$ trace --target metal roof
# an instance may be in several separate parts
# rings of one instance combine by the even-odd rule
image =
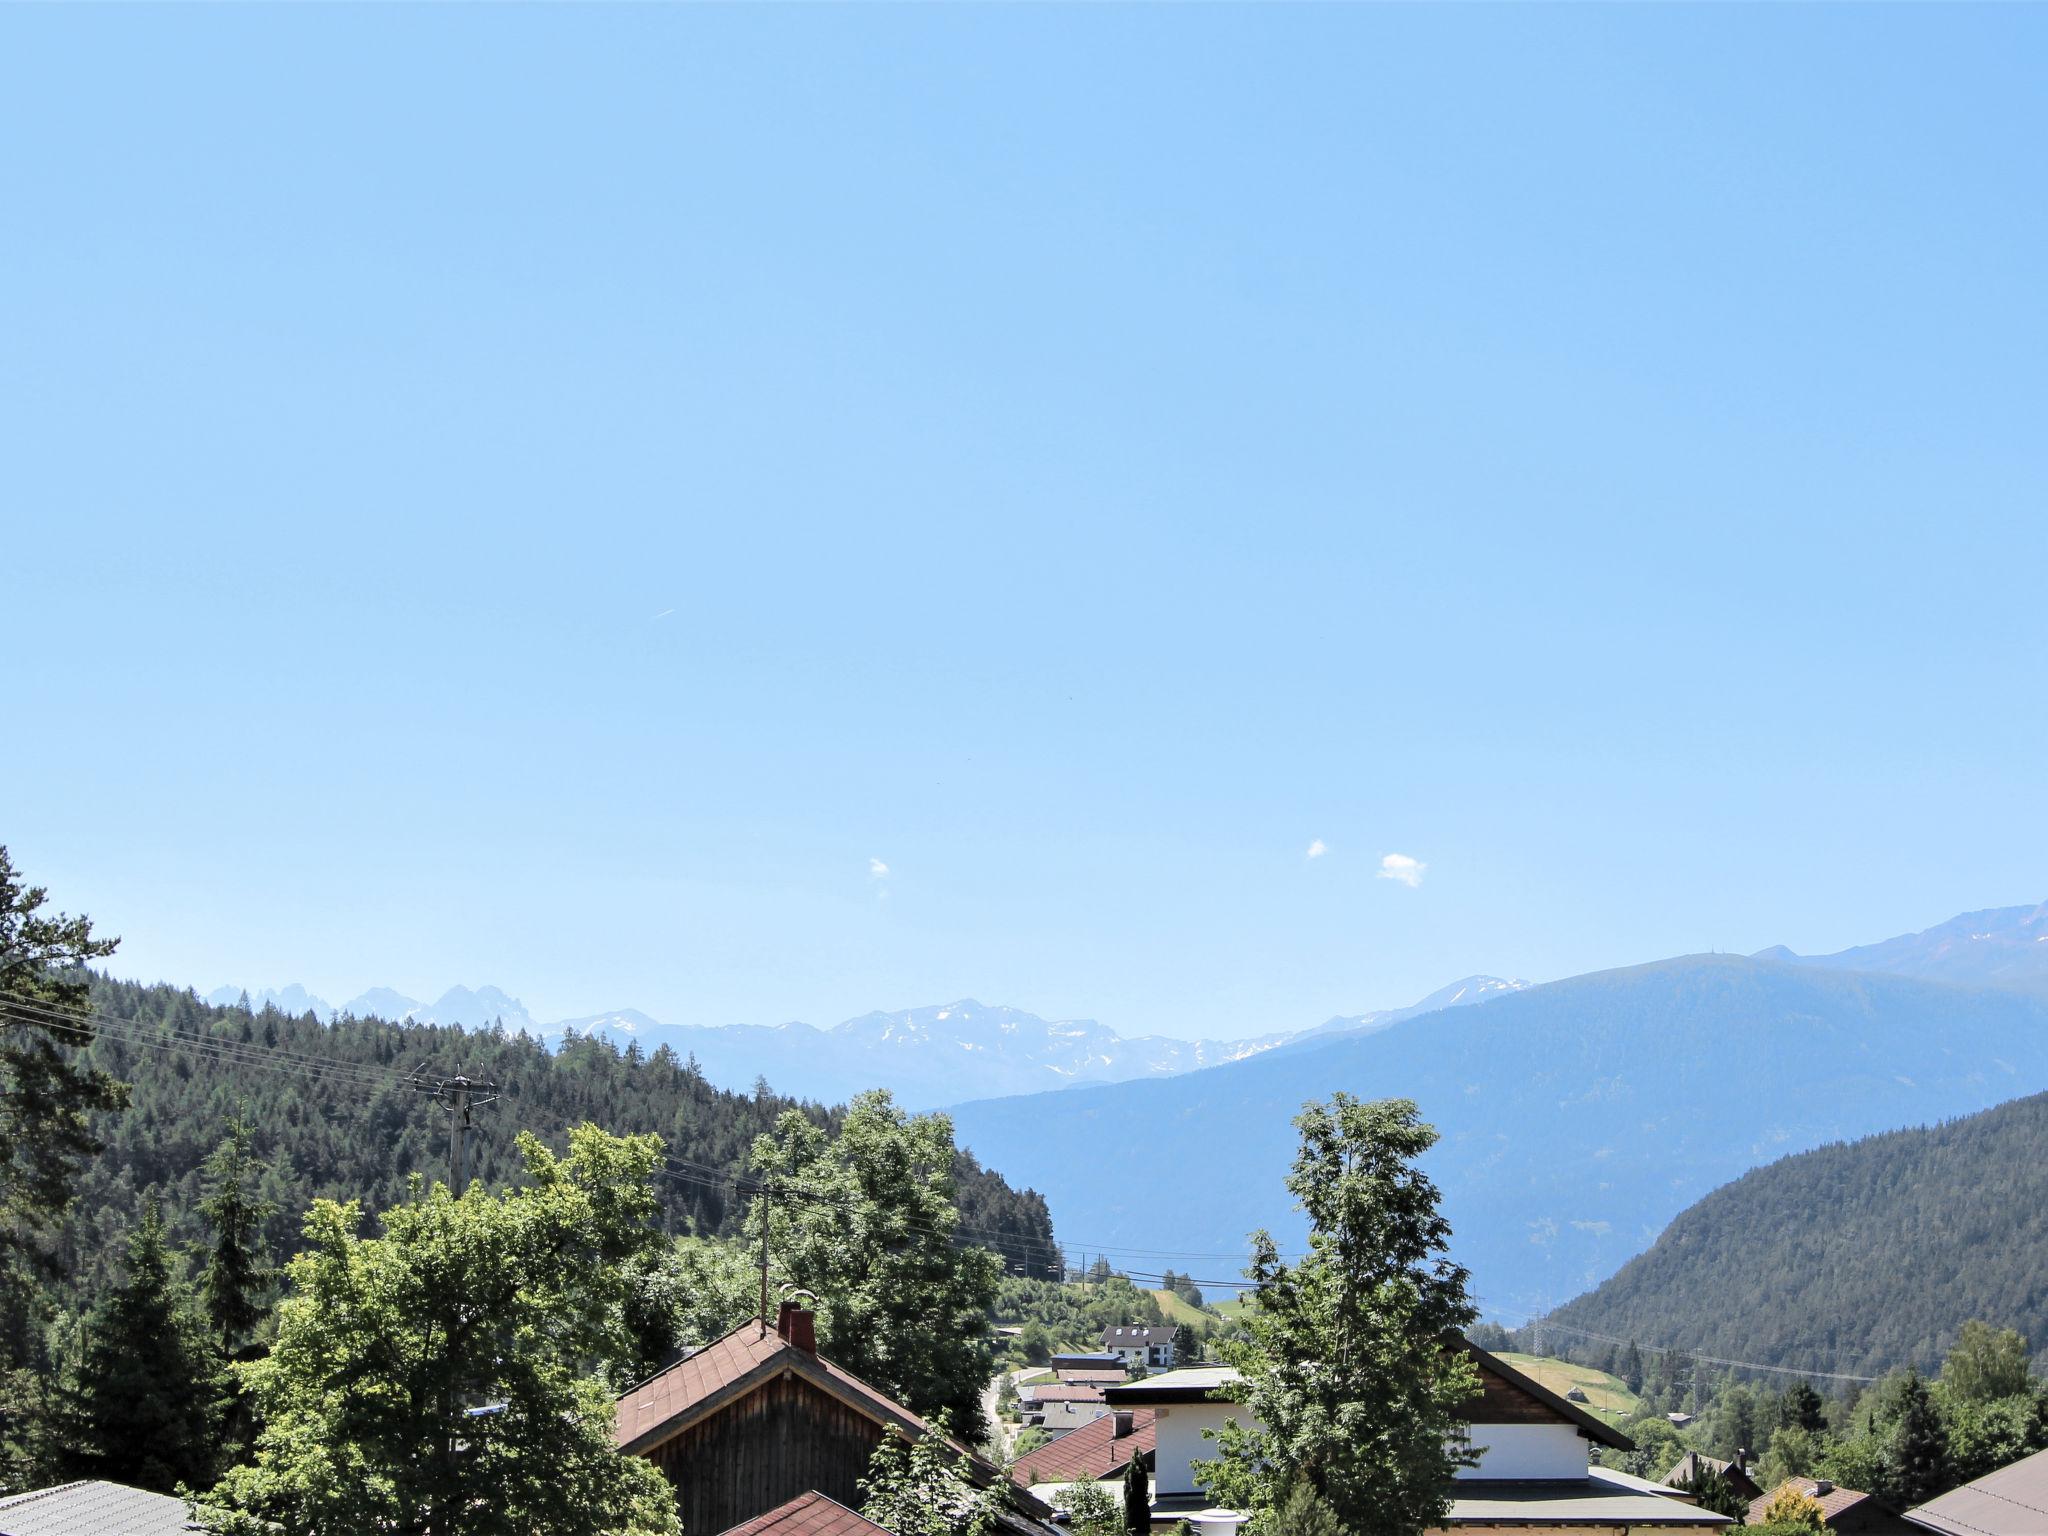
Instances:
[[[1178,1368],[1104,1389],[1104,1398],[1111,1403],[1121,1405],[1209,1401],[1214,1390],[1237,1384],[1243,1378],[1234,1367],[1223,1365],[1204,1365]]]
[[[2048,1529],[2048,1451],[2042,1451],[2001,1468],[1907,1512],[1905,1518],[1912,1523],[1947,1536],[2037,1536]]]
[[[183,1499],[103,1481],[80,1481],[0,1498],[0,1536],[185,1536],[191,1529]]]
[[[1677,1498],[1648,1493],[1604,1479],[1596,1468],[1584,1479],[1534,1481],[1459,1479],[1453,1486],[1452,1504],[1445,1525],[1515,1526],[1610,1525],[1636,1530],[1678,1527],[1704,1531],[1730,1526],[1730,1519]]]

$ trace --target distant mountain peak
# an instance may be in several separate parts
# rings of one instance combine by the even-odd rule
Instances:
[[[1757,956],[1810,966],[1884,973],[1968,985],[1982,985],[2031,991],[2048,990],[2048,903],[1969,911],[1925,930],[1825,955],[1801,956],[1780,945]]]

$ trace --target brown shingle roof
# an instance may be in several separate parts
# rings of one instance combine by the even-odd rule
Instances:
[[[1131,1415],[1132,1431],[1119,1439],[1114,1436],[1115,1414],[1105,1415],[1020,1458],[1012,1472],[1013,1479],[1027,1486],[1050,1483],[1098,1480],[1118,1473],[1135,1454],[1153,1452],[1156,1447],[1156,1418],[1151,1410],[1137,1410]]]
[[[1788,1479],[1789,1484],[1820,1503],[1827,1524],[1832,1527],[1842,1518],[1854,1512],[1860,1516],[1875,1516],[1886,1509],[1870,1493],[1830,1485],[1828,1492],[1819,1492],[1820,1483],[1811,1478]],[[1782,1483],[1751,1502],[1746,1519],[1748,1523],[1761,1523],[1766,1509],[1779,1490],[1788,1484]]]
[[[888,1536],[886,1529],[821,1493],[809,1491],[774,1509],[728,1529],[722,1536],[797,1536]]]
[[[783,1373],[794,1374],[873,1419],[919,1439],[935,1431],[908,1408],[823,1357],[794,1346],[771,1329],[764,1335],[752,1320],[627,1392],[617,1403],[616,1444],[623,1451],[640,1453]],[[985,1485],[1000,1475],[997,1469],[955,1439],[947,1442],[968,1459],[971,1471]]]

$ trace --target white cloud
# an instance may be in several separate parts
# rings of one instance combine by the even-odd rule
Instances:
[[[1390,853],[1382,857],[1378,877],[1397,881],[1411,888],[1420,887],[1428,865],[1405,854]]]
[[[1306,858],[1313,859],[1321,857],[1329,850],[1321,838],[1313,839],[1306,851]]]
[[[885,878],[891,873],[888,865],[878,858],[869,858],[869,869],[871,876],[878,879]]]

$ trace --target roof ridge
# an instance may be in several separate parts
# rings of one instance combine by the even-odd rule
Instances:
[[[0,1498],[0,1507],[20,1507],[38,1499],[88,1486],[99,1480],[81,1479],[41,1489],[30,1490]]]

